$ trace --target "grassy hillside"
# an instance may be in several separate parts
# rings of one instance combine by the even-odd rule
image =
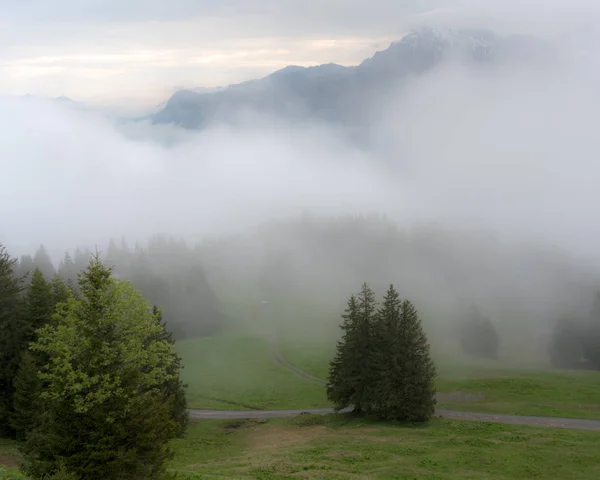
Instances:
[[[223,336],[180,342],[177,348],[183,359],[184,367],[183,379],[188,385],[188,400],[190,408],[243,410],[313,408],[328,406],[324,388],[305,381],[277,365],[271,358],[269,340],[245,335],[223,335]]]
[[[323,387],[301,379],[274,363],[270,355],[268,336],[260,339],[254,336],[228,334],[217,337],[181,342],[178,346],[185,365],[184,378],[188,384],[189,403],[191,408],[232,409],[242,410],[259,409],[313,408],[329,406]],[[462,392],[450,398],[443,398],[438,407],[443,408],[481,412],[600,419],[600,372],[587,372],[520,369],[500,363],[480,361],[478,365],[457,358],[442,358],[437,361],[439,374],[437,385],[440,392]],[[281,341],[281,353],[291,363],[320,378],[326,378],[328,366],[335,344],[327,341],[288,340]],[[484,397],[474,401],[465,394],[478,394]]]

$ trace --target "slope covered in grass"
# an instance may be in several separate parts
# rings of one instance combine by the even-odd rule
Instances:
[[[270,356],[270,345],[268,340],[247,335],[230,335],[184,341],[178,343],[177,348],[182,358],[184,367],[183,376],[184,382],[188,384],[188,400],[190,408],[247,410],[252,409],[279,409],[312,408],[330,406],[326,399],[324,387],[303,380],[276,364]]]

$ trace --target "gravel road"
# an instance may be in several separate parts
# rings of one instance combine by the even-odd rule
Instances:
[[[587,430],[600,430],[600,421],[596,420],[558,418],[478,413],[446,410],[437,410],[435,415],[448,419],[522,425]],[[188,410],[191,419],[242,419],[265,418],[285,418],[294,417],[305,412],[315,415],[324,415],[334,413],[332,409],[324,408],[320,409],[292,410],[239,411],[200,410],[192,409]]]

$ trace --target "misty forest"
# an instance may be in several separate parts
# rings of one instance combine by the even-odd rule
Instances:
[[[250,478],[596,479],[600,434],[600,272],[597,214],[595,100],[599,100],[596,38],[588,31],[565,37],[426,26],[410,30],[356,65],[288,66],[266,76],[221,87],[177,89],[167,101],[136,115],[124,115],[66,98],[7,95],[1,98],[4,132],[0,144],[3,185],[0,201],[0,479],[104,480]]]

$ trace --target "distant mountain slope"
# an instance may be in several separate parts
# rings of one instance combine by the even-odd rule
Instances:
[[[351,126],[358,126],[369,121],[370,115],[378,110],[377,105],[391,88],[395,88],[403,81],[432,69],[443,60],[457,61],[479,66],[507,61],[529,61],[533,58],[541,58],[550,48],[541,41],[528,36],[513,36],[503,37],[486,30],[441,31],[428,28],[423,28],[412,32],[386,49],[365,60],[358,66],[346,67],[332,63],[311,67],[288,66],[263,78],[230,86],[226,89],[212,93],[198,93],[188,90],[177,91],[169,100],[163,109],[151,118],[155,124],[171,123],[190,129],[201,128],[213,122],[235,122],[236,115],[249,110],[278,116],[291,121],[311,118],[336,122]]]

